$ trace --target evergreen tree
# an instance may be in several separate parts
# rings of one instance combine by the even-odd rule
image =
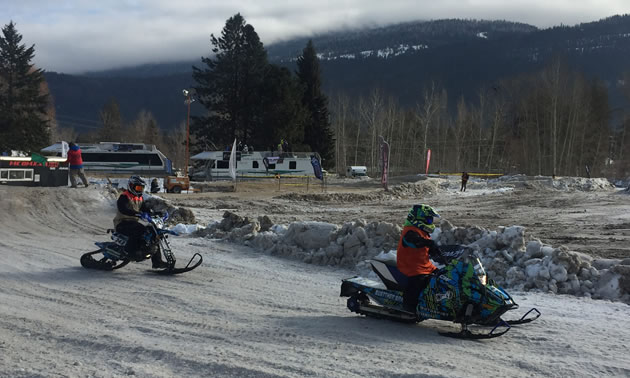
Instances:
[[[0,38],[0,150],[4,151],[12,149],[31,151],[37,151],[50,143],[50,130],[46,114],[46,108],[48,104],[48,96],[42,89],[45,83],[42,69],[37,69],[30,63],[34,56],[34,45],[28,48],[24,45],[20,45],[22,37],[17,31],[12,21],[7,25],[3,26]]]
[[[304,89],[302,97],[302,103],[308,110],[308,114],[304,131],[304,143],[311,146],[312,151],[318,152],[324,161],[323,164],[329,168],[334,161],[333,157],[334,149],[334,139],[332,134],[328,108],[328,98],[322,93],[321,84],[320,69],[319,62],[311,39],[303,51],[302,56],[298,57],[297,62],[298,69],[297,74],[300,81]]]
[[[206,67],[202,69],[193,66],[193,77],[198,84],[195,88],[199,101],[208,111],[206,116],[192,117],[191,131],[197,138],[197,143],[202,146],[214,144],[221,146],[231,144],[235,137],[247,144],[256,129],[260,128],[263,111],[260,92],[267,66],[267,54],[253,26],[249,25],[239,13],[227,20],[219,38],[211,35],[212,52],[216,55],[212,58],[201,58]]]
[[[262,89],[264,95],[261,100],[263,110],[261,127],[254,134],[254,146],[258,145],[261,150],[277,145],[281,139],[288,141],[291,146],[297,147],[296,144],[300,144],[304,137],[304,125],[308,113],[301,101],[302,88],[298,81],[287,68],[269,64]]]

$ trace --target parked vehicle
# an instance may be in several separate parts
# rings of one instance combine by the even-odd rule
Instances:
[[[316,152],[303,152],[281,153],[267,151],[243,152],[236,152],[236,174],[240,177],[273,177],[277,175],[313,175],[313,167],[311,163],[311,156],[315,155],[317,159],[321,160],[319,156]],[[231,151],[206,151],[191,157],[196,167],[191,174],[192,181],[207,181],[231,179],[229,165]]]
[[[167,193],[180,193],[185,190],[189,190],[190,186],[190,181],[189,177],[167,176],[164,180],[164,188]]]
[[[346,176],[348,177],[367,176],[367,167],[365,166],[348,166],[346,172]]]
[[[82,154],[83,163],[85,171],[109,173],[121,173],[138,174],[150,176],[164,176],[173,174],[171,161],[153,145],[138,143],[103,142],[96,144],[79,144]],[[45,154],[55,154],[61,157],[61,143],[57,143],[40,150]]]

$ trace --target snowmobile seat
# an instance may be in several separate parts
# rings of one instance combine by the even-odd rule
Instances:
[[[389,266],[397,267],[397,263],[395,258],[383,257],[382,257],[377,256],[373,258],[373,260],[381,262]]]
[[[390,259],[383,261],[375,259],[370,261],[373,270],[379,277],[385,286],[390,290],[395,290],[402,291],[408,282],[408,277],[399,271],[396,265],[396,262]]]

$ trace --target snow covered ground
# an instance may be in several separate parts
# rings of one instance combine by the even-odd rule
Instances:
[[[517,313],[535,307],[543,313],[536,322],[514,328],[498,339],[482,341],[455,340],[439,336],[436,331],[458,330],[453,323],[428,320],[416,326],[366,318],[347,311],[345,298],[339,297],[340,279],[365,272],[355,255],[339,267],[306,259],[308,246],[317,238],[292,237],[304,244],[299,248],[276,241],[264,249],[263,232],[249,238],[248,245],[230,240],[230,234],[248,232],[253,235],[254,226],[233,227],[218,240],[219,234],[171,238],[179,262],[184,262],[195,253],[202,253],[205,262],[197,270],[180,276],[164,277],[147,272],[149,263],[131,264],[116,272],[87,271],[79,265],[80,254],[95,249],[92,242],[108,240],[104,230],[112,226],[114,195],[99,187],[84,189],[54,188],[0,188],[0,377],[60,377],[317,376],[335,377],[394,376],[468,377],[473,376],[576,376],[630,376],[629,306],[623,302],[547,293],[537,287],[540,268],[528,286],[529,277],[524,277],[521,290],[509,290],[521,307]],[[252,218],[259,210],[273,218],[277,211],[278,219],[321,220],[325,213],[328,221],[343,228],[339,210],[302,197],[301,202],[257,200],[251,203],[247,193],[230,193],[223,197],[171,196],[176,201],[188,202],[204,224],[220,220],[225,208],[236,208]],[[433,195],[434,202],[445,203],[456,196],[467,202],[475,194],[497,201],[518,189],[518,185],[487,185],[476,193],[474,180],[465,194],[446,189]],[[396,209],[391,217],[401,218],[401,210],[417,198],[401,197],[383,205]],[[379,211],[368,202],[360,205],[369,221]],[[288,222],[275,233],[288,232],[293,222]],[[353,202],[338,206],[358,207]],[[306,199],[309,211],[302,211]]]

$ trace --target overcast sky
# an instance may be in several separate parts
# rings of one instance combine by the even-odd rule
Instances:
[[[12,0],[0,0],[0,20],[3,26],[12,20],[28,46],[35,44],[35,65],[48,71],[76,73],[140,64],[190,60],[210,55],[209,34],[219,35],[227,19],[238,12],[254,27],[265,45],[284,39],[345,28],[368,26],[379,26],[400,22],[449,18],[502,19],[527,23],[543,28],[561,24],[570,25],[598,20],[616,14],[630,13],[630,0],[333,0],[309,0],[301,1],[283,0]]]

